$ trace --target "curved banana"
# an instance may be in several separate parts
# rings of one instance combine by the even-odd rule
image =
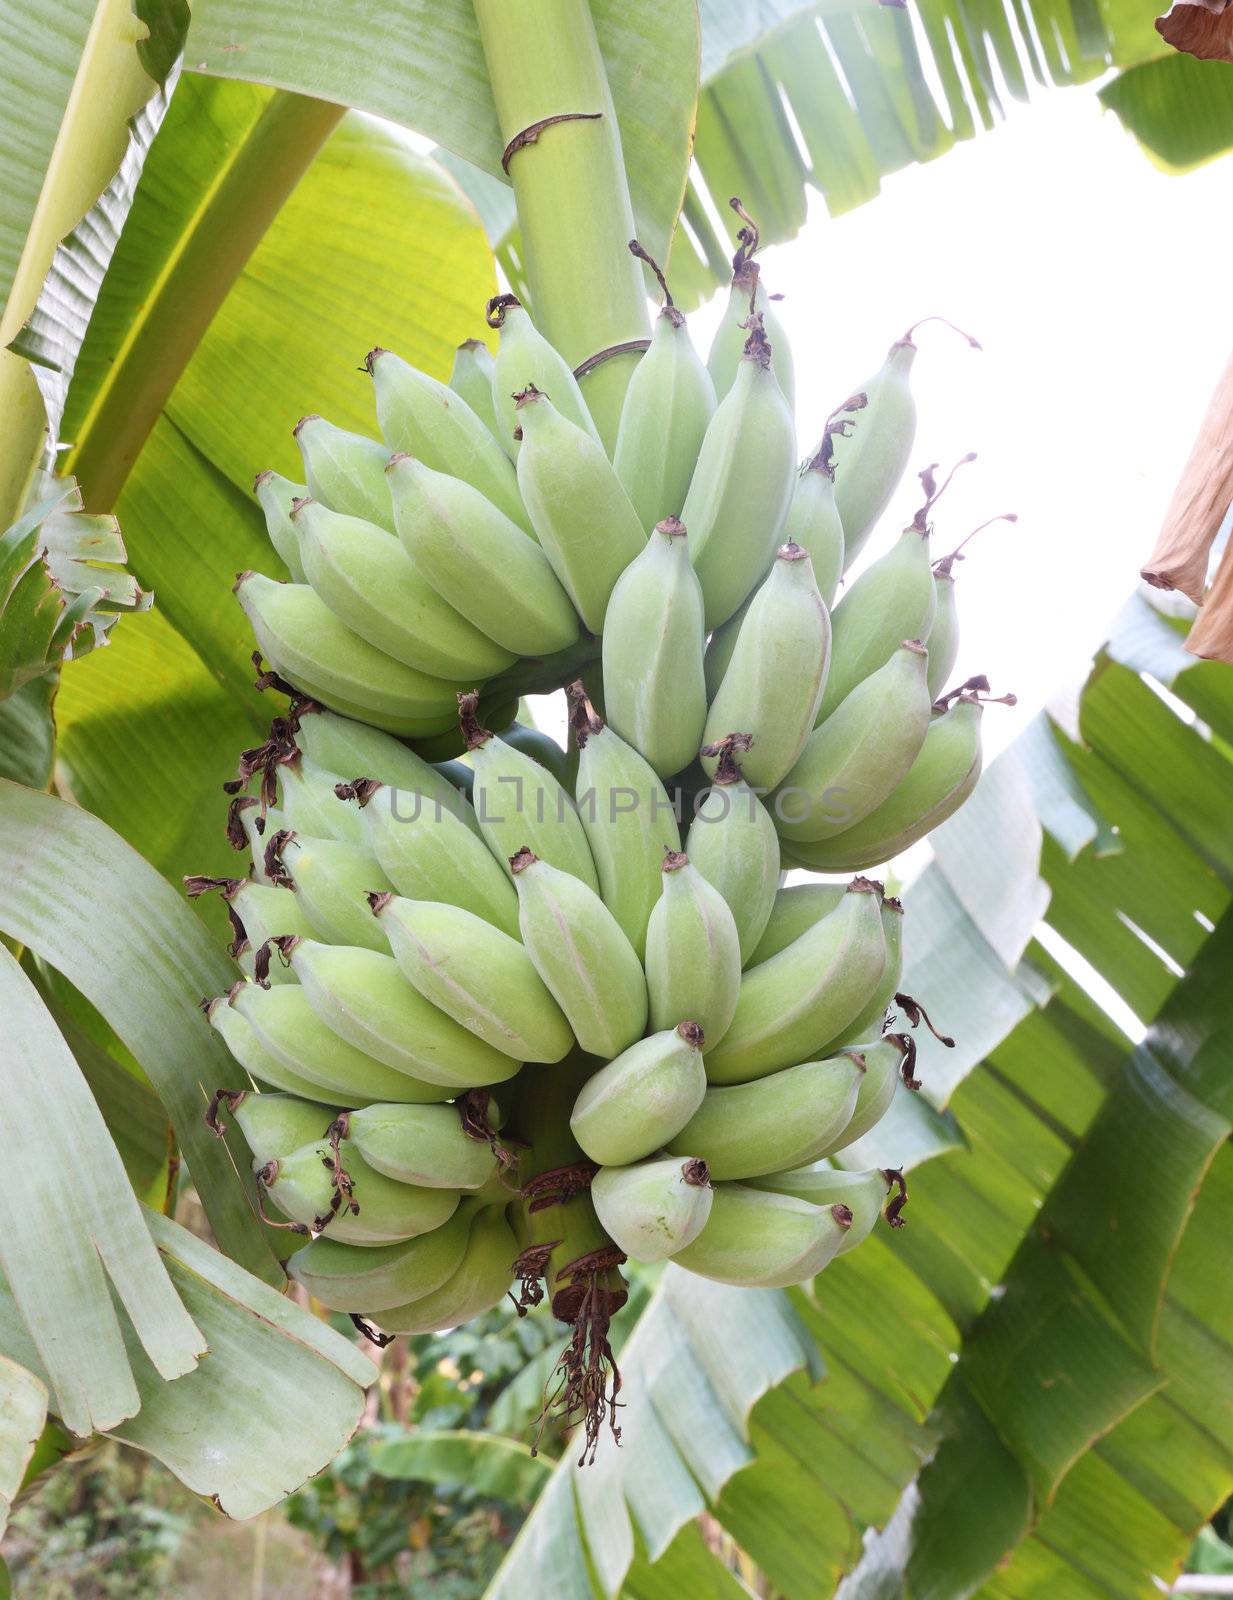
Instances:
[[[496,1173],[496,1159],[488,1144],[467,1132],[457,1105],[371,1105],[348,1115],[345,1133],[370,1166],[390,1179],[409,1185],[450,1190],[479,1191]]]
[[[889,1034],[872,1044],[864,1044],[859,1048],[866,1067],[858,1088],[856,1104],[850,1121],[828,1145],[817,1152],[817,1159],[826,1158],[838,1154],[870,1131],[887,1112],[905,1072],[910,1079],[915,1054],[906,1035]]]
[[[389,453],[405,452],[416,456],[433,469],[466,480],[524,530],[528,525],[511,461],[491,431],[460,395],[380,346],[369,353],[365,361],[373,381],[378,422]]]
[[[446,803],[400,787],[362,781],[344,786],[359,803],[368,845],[396,892],[413,900],[441,901],[460,906],[516,938],[519,930],[517,896],[509,877],[479,833],[467,825],[473,809],[458,791],[452,791],[452,802]]]
[[[254,1165],[257,1179],[280,1212],[290,1220],[319,1233],[327,1226],[331,1239],[360,1246],[380,1246],[420,1236],[442,1226],[452,1216],[462,1197],[457,1189],[416,1187],[392,1180],[370,1167],[350,1140],[319,1139],[287,1155]]]
[[[702,1060],[703,1031],[693,1021],[683,1021],[675,1027],[641,1038],[589,1078],[577,1097],[570,1120],[572,1133],[584,1152],[602,1166],[624,1166],[644,1158],[668,1142],[690,1120],[706,1093],[706,1077]]]
[[[483,341],[471,338],[462,342],[456,349],[448,387],[466,402],[493,435],[497,438],[497,424],[492,395],[494,364],[491,352]],[[512,447],[504,452],[513,459]]]
[[[670,296],[655,321],[650,346],[634,370],[624,399],[612,462],[645,531],[679,512],[684,502],[702,440],[716,405],[715,385],[694,349],[683,315],[672,305]]]
[[[323,1023],[340,1038],[386,1066],[429,1083],[437,1083],[455,1090],[504,1081],[518,1071],[518,1064],[466,1030],[422,997],[405,979],[393,958],[368,949],[301,940],[284,942],[281,947],[310,1006]]]
[[[698,1153],[715,1180],[745,1179],[798,1166],[814,1159],[838,1138],[854,1113],[865,1064],[859,1052],[851,1051],[825,1059],[805,1062],[744,1084],[708,1088],[698,1109],[666,1147],[673,1154]]]
[[[259,1092],[277,1091],[330,1108],[329,1117],[333,1117],[340,1095],[292,1070],[262,1044],[249,1022],[229,1004],[227,996],[219,996],[202,1006],[209,1023],[223,1039],[232,1055],[257,1085]],[[366,1103],[364,1096],[355,1096],[348,1102],[356,1105]]]
[[[791,498],[795,467],[795,441],[791,410],[770,368],[771,346],[756,318],[732,388],[719,404],[707,428],[680,518],[690,533],[690,555],[703,589],[707,630],[720,626],[741,604],[771,563]]]
[[[380,1325],[393,1334],[411,1334],[431,1332],[459,1326],[500,1302],[510,1288],[517,1245],[512,1231],[501,1209],[488,1206],[477,1213],[472,1222],[465,1253],[455,1272],[438,1289],[409,1303],[380,1312]]]
[[[579,635],[578,618],[543,549],[524,530],[469,483],[433,470],[411,455],[395,454],[387,468],[398,535],[417,570],[447,603],[498,645],[517,656],[547,655],[570,647]]]
[[[367,844],[361,819],[354,807],[340,803],[335,789],[342,780],[342,775],[323,769],[298,751],[278,766],[278,806],[286,828],[298,834],[337,840],[367,852]],[[298,929],[279,929],[278,932],[302,931]]]
[[[864,1041],[880,1039],[888,1011],[899,988],[902,975],[904,906],[897,897],[883,897],[881,915],[886,952],[883,975],[868,1002],[853,1022],[827,1045],[830,1050]]]
[[[816,1206],[795,1197],[733,1183],[716,1184],[709,1219],[695,1241],[676,1254],[675,1263],[703,1277],[744,1287],[785,1288],[814,1276],[838,1254],[850,1223],[841,1215],[837,1217],[831,1207]]]
[[[721,684],[711,703],[704,731],[703,769],[713,778],[718,764],[719,741],[733,729],[749,734],[752,741],[740,760],[744,781],[760,790],[772,790],[791,769],[812,729],[827,681],[831,631],[829,615],[815,581],[809,554],[792,542],[780,548],[770,574],[756,592],[747,611]]]
[[[798,474],[783,529],[784,537],[808,551],[819,591],[828,609],[833,603],[846,565],[844,530],[836,502],[834,476],[821,451],[806,462]]]
[[[518,428],[522,419],[517,414],[516,396],[532,387],[549,397],[558,412],[600,444],[600,437],[573,372],[551,344],[541,335],[516,297],[506,293],[489,302],[488,325],[500,330],[499,346],[494,361],[492,394],[498,437],[507,447],[512,440],[517,455]]]
[[[379,441],[338,428],[319,415],[304,416],[296,425],[295,435],[304,463],[310,497],[337,513],[361,518],[389,532],[393,531],[392,509],[383,471],[388,452]]]
[[[393,888],[367,850],[333,839],[318,839],[281,830],[268,838],[264,864],[272,883],[291,887],[315,937],[341,945],[355,945],[383,953],[389,949],[383,933],[373,922],[368,898],[369,892],[383,892]]]
[[[645,960],[652,1029],[670,1029],[682,1016],[695,1020],[703,1030],[706,1050],[717,1046],[731,1022],[741,981],[740,938],[735,920],[724,896],[693,866],[687,855],[669,850],[661,863],[662,892],[652,911],[647,929]]]
[[[442,1285],[460,1265],[465,1249],[474,1209],[463,1202],[444,1225],[401,1243],[363,1248],[323,1235],[292,1255],[286,1264],[290,1276],[330,1310],[365,1314],[379,1311],[431,1293]]]
[[[981,704],[974,695],[960,695],[946,712],[934,716],[915,762],[891,796],[862,820],[830,839],[812,844],[792,842],[792,854],[813,871],[832,872],[863,869],[889,860],[918,841],[957,810],[976,785],[982,766],[980,735]]]
[[[332,709],[397,733],[415,734],[440,730],[455,705],[459,684],[429,676],[389,656],[343,624],[307,584],[279,584],[257,573],[245,572],[234,587],[261,650],[279,674]]]
[[[314,500],[299,501],[291,517],[300,545],[301,561],[309,583],[338,619],[392,658],[438,678],[486,678],[507,668],[516,659],[443,599],[417,569],[399,539],[368,521],[330,511]]]
[[[838,907],[847,891],[847,884],[810,882],[781,887],[776,893],[770,916],[761,939],[750,957],[747,966],[753,967],[777,954],[813,925]]]
[[[844,1172],[821,1166],[812,1166],[796,1172],[785,1172],[752,1180],[753,1186],[767,1191],[789,1195],[817,1206],[843,1206],[851,1217],[836,1255],[842,1255],[854,1249],[868,1237],[880,1216],[888,1188],[887,1180],[880,1170],[864,1172]]]
[[[494,855],[512,876],[509,860],[526,845],[544,861],[596,891],[598,880],[586,833],[572,797],[538,762],[479,725],[476,714],[477,695],[459,696],[461,720],[474,772],[473,800],[481,831]]]
[[[678,1157],[644,1161],[631,1166],[604,1167],[594,1174],[589,1192],[599,1221],[607,1234],[630,1257],[647,1264],[666,1259],[694,1241],[709,1219],[713,1193],[704,1161]]]
[[[316,765],[349,780],[360,776],[403,790],[409,795],[418,794],[443,809],[458,813],[459,790],[447,777],[398,740],[374,728],[316,707],[301,707],[295,736],[302,751]],[[478,834],[478,826],[471,816],[467,824]]]
[[[671,516],[655,526],[646,544],[618,577],[607,607],[602,644],[605,713],[618,733],[638,750],[662,778],[685,768],[696,756],[708,712],[704,666],[705,636],[703,591],[691,564],[685,525]]]
[[[823,723],[858,685],[885,664],[904,640],[919,641],[927,637],[932,627],[936,603],[928,542],[928,528],[906,527],[891,550],[862,572],[840,601],[833,614],[830,676],[818,712],[817,723]]]
[[[760,264],[754,258],[760,242],[758,227],[734,198],[728,203],[741,219],[743,226],[738,232],[738,249],[732,259],[733,274],[723,317],[714,336],[707,363],[719,398],[723,398],[735,382],[753,314],[761,317],[773,347],[772,368],[789,406],[794,402],[794,374],[790,344],[761,283]]]
[[[254,492],[265,516],[267,532],[274,549],[286,566],[293,581],[305,582],[305,575],[301,564],[298,539],[291,521],[291,514],[294,503],[309,494],[307,486],[295,483],[267,469],[257,475],[254,482]]]
[[[325,1137],[337,1111],[328,1110],[318,1103],[287,1093],[245,1093],[231,1103],[231,1110],[257,1165],[289,1156],[305,1146]]]
[[[401,971],[422,996],[482,1040],[519,1062],[552,1063],[563,1059],[574,1045],[573,1032],[520,942],[465,909],[453,905],[388,896],[376,896],[373,909]]]
[[[572,723],[578,755],[575,797],[597,872],[600,894],[641,960],[646,946],[647,924],[661,891],[661,863],[664,852],[679,849],[679,825],[669,796],[649,763],[597,715],[579,683],[569,688],[574,700]]]
[[[686,850],[694,866],[723,896],[733,913],[739,934],[742,963],[747,962],[765,930],[779,882],[780,858],[777,833],[770,813],[743,779],[733,751],[743,748],[740,734],[721,741],[723,749],[713,785],[698,806],[687,836]]]
[[[295,934],[312,936],[315,931],[296,895],[285,887],[257,883],[247,880],[236,880],[223,889],[223,898],[233,915],[233,922],[238,919],[250,948],[254,952],[274,937]],[[272,981],[294,981],[289,971],[278,964],[270,976]]]
[[[782,839],[811,843],[841,834],[881,805],[904,779],[920,751],[930,725],[931,703],[927,682],[928,654],[916,640],[904,640],[884,665],[856,686],[834,712],[808,735],[798,759],[770,801]]]
[[[285,984],[266,989],[253,982],[233,987],[227,1005],[218,1005],[209,1018],[239,1060],[256,1078],[307,1097],[309,1084],[326,1093],[331,1103],[350,1106],[376,1101],[435,1103],[457,1092],[456,1086],[435,1084],[391,1068],[343,1040],[318,1017],[299,984]]]
[[[646,537],[638,516],[600,443],[557,409],[545,393],[532,386],[520,392],[515,403],[523,437],[517,463],[518,486],[539,543],[590,632],[601,633],[610,596],[623,570],[645,547]]]
[[[867,397],[867,403],[850,433],[836,434],[833,441],[835,496],[845,540],[845,570],[863,548],[879,518],[885,510],[906,469],[915,438],[916,408],[910,387],[910,373],[917,350],[909,335],[893,344],[880,370],[857,389]]]
[[[745,1083],[814,1056],[864,1009],[883,975],[886,956],[880,909],[880,887],[865,878],[854,878],[840,906],[779,953],[744,974],[732,1023],[722,1042],[706,1059],[707,1075],[713,1084]]]
[[[955,580],[953,568],[953,557],[949,556],[934,564],[935,608],[934,620],[926,643],[929,651],[928,687],[931,699],[936,699],[944,690],[956,663],[959,646],[958,616],[955,600]]]
[[[542,979],[567,1018],[582,1050],[607,1059],[617,1055],[641,1036],[647,1020],[648,1004],[646,981],[636,953],[614,916],[591,886],[523,848],[510,861],[519,898],[521,939]]]

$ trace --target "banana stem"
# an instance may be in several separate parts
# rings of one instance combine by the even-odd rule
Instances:
[[[473,0],[503,139],[507,142],[503,163],[514,187],[532,314],[540,330],[574,368],[581,366],[603,350],[649,337],[650,329],[642,271],[627,249],[635,228],[615,111],[587,0]],[[624,394],[638,352],[626,351],[599,362],[586,375],[583,389],[601,435],[611,448]]]

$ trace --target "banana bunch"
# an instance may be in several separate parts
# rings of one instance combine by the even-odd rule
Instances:
[[[188,879],[189,893],[222,893],[240,979],[202,1007],[245,1077],[218,1092],[249,1142],[263,1216],[305,1239],[287,1269],[322,1305],[392,1334],[451,1326],[495,1303],[517,1282],[520,1308],[544,1300],[573,1331],[560,1366],[560,1404],[594,1442],[611,1405],[609,1323],[624,1301],[623,1262],[667,1260],[722,1283],[772,1288],[805,1281],[867,1236],[881,1212],[897,1226],[906,1195],[897,1170],[847,1171],[844,1156],[916,1082],[912,1036],[892,1026],[897,1006],[914,1026],[924,1013],[900,988],[903,909],[868,872],[923,836],[960,806],[979,778],[984,678],[948,687],[958,653],[953,571],[962,551],[934,559],[930,515],[944,487],[924,471],[924,505],[895,542],[834,597],[903,474],[914,437],[911,331],[825,424],[820,445],[797,472],[790,352],[760,281],[756,227],[743,220],[727,312],[704,364],[661,277],[665,304],[630,384],[610,457],[578,379],[511,294],[488,304],[498,350],[468,340],[446,385],[379,347],[368,354],[379,441],[309,415],[296,426],[303,482],[262,472],[255,490],[290,582],[244,572],[235,587],[267,667],[257,682],[291,699],[230,784],[229,839],[251,859],[246,877]],[[568,692],[568,749],[517,719],[523,693]],[[784,883],[789,868],[842,875],[838,882]]]

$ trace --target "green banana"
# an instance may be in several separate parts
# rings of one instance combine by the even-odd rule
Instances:
[[[885,664],[904,640],[919,641],[927,637],[933,624],[935,597],[928,542],[928,527],[913,524],[904,530],[893,548],[862,573],[837,605],[832,620],[831,668],[816,720],[823,723],[859,684]]]
[[[912,338],[916,325],[892,346],[881,369],[859,389],[867,398],[867,408],[850,434],[836,434],[833,443],[837,503],[845,536],[845,567],[850,565],[864,546],[876,522],[886,508],[906,468],[915,437],[916,409],[909,382],[911,368],[918,349]],[[980,349],[978,342],[963,334],[973,348]],[[917,629],[903,629],[906,633],[916,635]],[[946,320],[928,317],[921,321]]]
[[[493,435],[497,438],[497,425],[492,396],[494,360],[486,344],[476,339],[467,339],[458,346],[454,358],[449,384],[449,388],[466,402]],[[512,448],[505,452],[512,458]]]
[[[459,1326],[499,1303],[510,1289],[517,1243],[501,1209],[486,1206],[473,1219],[463,1259],[451,1277],[436,1290],[409,1303],[380,1312],[380,1325],[393,1334],[426,1333]]]
[[[529,526],[511,461],[490,429],[460,395],[380,346],[371,351],[365,361],[373,380],[378,422],[389,453],[409,452],[433,469],[467,481],[524,530]]]
[[[930,724],[931,702],[927,683],[928,653],[916,640],[904,640],[885,664],[857,684],[827,719],[809,733],[799,757],[770,802],[782,839],[807,843],[834,837],[859,822],[894,794],[920,752]]]
[[[741,605],[771,562],[791,499],[795,467],[795,441],[791,411],[770,368],[770,345],[756,317],[733,386],[718,406],[705,434],[680,518],[690,533],[690,555],[703,589],[707,631],[719,626]]]
[[[392,509],[384,472],[388,452],[379,441],[338,428],[317,414],[300,418],[294,430],[304,463],[310,497],[337,513],[363,519],[389,532],[393,531]]]
[[[376,895],[372,907],[402,973],[425,998],[485,1042],[519,1062],[554,1063],[564,1058],[575,1043],[568,1022],[538,975],[529,955],[518,941],[467,910],[454,905]]]
[[[928,680],[930,696],[935,700],[941,695],[955,667],[959,645],[958,618],[955,601],[955,564],[965,558],[962,553],[965,545],[976,535],[995,522],[1018,522],[1017,514],[1011,513],[991,518],[971,531],[953,551],[933,563],[933,574],[936,600],[934,622],[927,640],[930,658]]]
[[[538,541],[587,628],[596,635],[602,633],[608,601],[619,576],[645,545],[646,537],[638,516],[599,442],[555,408],[548,396],[532,385],[519,393],[515,405],[523,439],[517,462],[518,485]]]
[[[328,1118],[332,1119],[340,1096],[328,1088],[316,1083],[287,1067],[284,1062],[263,1046],[249,1022],[230,1005],[225,995],[203,1004],[203,1010],[210,1024],[225,1042],[232,1055],[264,1092],[267,1085],[273,1090],[329,1108]],[[366,1104],[363,1096],[355,1096],[349,1103]]]
[[[379,1311],[431,1293],[442,1285],[457,1268],[465,1252],[473,1211],[464,1201],[442,1226],[404,1242],[363,1248],[323,1235],[293,1254],[286,1264],[290,1276],[326,1307],[336,1311],[368,1314]]]
[[[346,778],[361,776],[405,791],[409,795],[419,794],[438,807],[459,815],[459,790],[446,776],[394,738],[374,728],[318,708],[303,707],[299,712],[296,738],[305,755],[317,766]],[[469,827],[478,834],[478,826],[466,805],[461,808]]]
[[[808,553],[790,542],[780,547],[771,572],[753,596],[733,649],[731,660],[708,712],[703,737],[702,767],[713,778],[718,762],[719,742],[731,729],[749,733],[752,742],[742,757],[741,770],[746,782],[760,790],[772,790],[790,771],[813,727],[827,681],[831,632],[829,615],[815,581]]]
[[[569,690],[574,702],[572,725],[579,754],[575,796],[596,869],[600,894],[640,959],[645,951],[648,920],[660,895],[662,854],[679,848],[679,826],[670,798],[649,763],[598,716],[578,682]]]
[[[435,1084],[391,1068],[338,1037],[317,1015],[299,984],[286,984],[266,989],[254,982],[233,987],[227,1006],[218,1005],[209,1018],[239,1060],[257,1078],[308,1097],[312,1085],[325,1092],[331,1103],[352,1106],[375,1100],[433,1104],[458,1091],[455,1086]]]
[[[876,883],[854,877],[840,906],[779,953],[744,974],[732,1023],[725,1037],[706,1060],[708,1079],[717,1084],[744,1083],[825,1053],[825,1047],[863,1011],[882,978],[886,956],[880,911],[881,895]]]
[[[679,512],[684,502],[702,439],[716,407],[715,385],[693,347],[683,316],[674,306],[664,283],[665,303],[654,324],[650,346],[636,367],[626,390],[612,462],[645,531]],[[649,260],[639,246],[635,253]]]
[[[520,418],[517,413],[516,395],[533,387],[550,397],[557,411],[588,434],[598,445],[602,441],[572,370],[550,343],[540,334],[515,296],[505,293],[488,302],[488,325],[500,330],[499,346],[494,362],[492,386],[493,406],[497,421],[497,435],[502,442],[517,441]]]
[[[590,886],[524,848],[510,859],[519,899],[521,939],[542,979],[565,1015],[583,1051],[609,1060],[641,1036],[648,1018],[647,983],[635,951],[610,910]]]
[[[733,912],[739,934],[742,964],[746,963],[762,937],[778,887],[780,868],[778,839],[772,817],[752,789],[744,781],[734,753],[745,748],[745,735],[730,735],[724,741],[713,785],[698,805],[685,842],[688,855],[700,874],[720,892]]]
[[[497,644],[517,656],[543,656],[569,648],[579,636],[578,618],[543,549],[523,529],[470,484],[435,471],[410,455],[395,454],[387,468],[398,535],[416,568],[441,598]]]
[[[490,1181],[496,1169],[496,1158],[488,1143],[468,1133],[457,1105],[371,1105],[348,1116],[345,1136],[354,1144],[369,1165],[388,1178],[409,1185],[450,1190],[477,1191]]]
[[[568,755],[550,735],[528,723],[515,720],[501,731],[502,741],[531,758],[567,790],[573,786]]]
[[[231,1103],[231,1109],[258,1166],[286,1157],[316,1140],[323,1139],[337,1112],[324,1108],[321,1104],[286,1093],[245,1093]]]
[[[648,541],[619,575],[609,601],[602,642],[605,713],[618,733],[635,747],[662,778],[685,768],[696,756],[708,712],[704,666],[705,636],[703,591],[691,563],[686,526],[671,516],[655,526]]]
[[[845,547],[844,532],[835,498],[835,485],[832,473],[819,453],[805,462],[798,475],[784,525],[783,536],[809,552],[819,592],[828,608],[833,604],[845,568]]]
[[[798,1166],[814,1159],[841,1134],[853,1115],[864,1068],[862,1056],[856,1050],[821,1060],[807,1061],[747,1083],[708,1088],[698,1109],[666,1146],[670,1154],[698,1153],[715,1180],[745,1179]]]
[[[370,892],[392,890],[392,885],[366,850],[334,839],[318,839],[282,830],[268,837],[264,866],[273,883],[293,888],[296,898],[316,937],[340,945],[359,945],[371,951],[383,952],[389,949],[383,933],[373,922],[367,896]]]
[[[817,1206],[842,1206],[851,1214],[837,1255],[848,1253],[868,1237],[880,1216],[889,1185],[883,1171],[843,1172],[822,1166],[813,1166],[794,1172],[784,1172],[751,1180],[753,1187],[791,1196]]]
[[[539,763],[478,724],[476,712],[478,695],[459,695],[460,716],[475,775],[473,795],[477,818],[488,846],[512,877],[508,862],[523,846],[529,846],[540,859],[597,891],[598,880],[586,833],[572,797]]]
[[[301,564],[298,539],[291,521],[291,512],[295,502],[308,495],[308,486],[295,483],[267,469],[258,474],[254,482],[254,492],[264,512],[268,536],[275,550],[287,568],[293,581],[305,582],[305,574]]]
[[[662,892],[650,915],[646,938],[645,967],[650,1004],[650,1026],[657,1031],[669,1028],[682,1016],[696,1020],[704,1032],[706,1050],[719,1044],[732,1020],[741,979],[740,939],[735,920],[724,896],[694,867],[687,855],[668,850],[661,865]]]
[[[352,1142],[343,1138],[336,1146],[328,1139],[319,1139],[287,1155],[253,1166],[259,1181],[279,1211],[290,1220],[318,1233],[328,1227],[331,1239],[360,1246],[379,1246],[421,1236],[445,1224],[458,1206],[461,1194],[456,1189],[416,1187],[389,1179],[368,1165]]]
[[[631,1166],[604,1167],[594,1174],[589,1192],[599,1220],[608,1236],[630,1257],[647,1264],[669,1258],[697,1238],[710,1215],[713,1194],[704,1161],[678,1157],[645,1161]]]
[[[752,316],[760,316],[773,346],[772,369],[790,408],[794,399],[794,374],[790,344],[760,281],[760,264],[754,258],[760,242],[758,229],[737,198],[728,202],[744,224],[738,232],[738,248],[732,260],[733,273],[724,314],[714,336],[707,364],[720,400],[731,388],[736,379]]]
[[[425,674],[385,654],[340,621],[308,584],[279,584],[257,573],[245,572],[237,580],[235,589],[261,650],[279,674],[332,709],[397,733],[415,734],[442,730],[456,700],[459,685]]]
[[[686,1124],[702,1102],[707,1087],[702,1058],[703,1032],[694,1021],[682,1021],[676,1026],[637,1040],[588,1079],[576,1099],[570,1122],[572,1133],[586,1155],[603,1166],[624,1166],[644,1158],[667,1143]]]
[[[716,1184],[709,1219],[695,1241],[676,1254],[675,1263],[703,1277],[744,1287],[785,1288],[815,1276],[838,1254],[850,1223],[827,1207],[816,1206],[795,1197],[733,1183]]]
[[[840,904],[847,891],[847,884],[810,882],[781,887],[776,893],[770,916],[761,939],[749,958],[748,967],[756,966],[778,953]]]
[[[456,1090],[504,1081],[518,1071],[518,1064],[468,1031],[423,998],[405,979],[393,958],[368,949],[303,940],[283,941],[278,948],[291,965],[312,1010],[339,1038],[399,1072]]]
[[[446,602],[422,575],[397,538],[368,521],[330,511],[314,500],[298,502],[291,518],[299,539],[302,564],[310,584],[336,617],[390,657],[435,677],[485,678],[506,669],[516,659]]]
[[[232,799],[229,810],[228,825],[228,838],[237,849],[248,849],[250,856],[250,871],[252,880],[259,885],[268,886],[270,880],[264,869],[264,856],[268,839],[286,825],[286,819],[277,806],[262,807],[256,796],[240,795]]]
[[[312,934],[314,930],[296,896],[285,888],[243,880],[212,880],[208,886],[221,888],[236,935],[235,953],[240,954],[244,943],[254,952],[274,936],[294,934]],[[293,981],[290,974],[279,969],[272,977],[276,981]]]
[[[915,843],[957,810],[975,786],[981,771],[980,720],[982,707],[974,694],[960,694],[946,711],[934,716],[914,764],[893,793],[862,820],[828,840],[811,843],[792,842],[791,851],[804,867],[823,872],[840,872],[885,863]]]
[[[886,954],[883,975],[868,1002],[853,1022],[832,1041],[831,1049],[881,1038],[887,1012],[893,1001],[902,977],[904,908],[901,901],[894,897],[883,897],[881,915]]]
[[[732,658],[743,621],[753,599],[752,593],[730,618],[712,633],[707,643],[704,661],[704,674],[708,703],[717,694]]]
[[[853,1144],[871,1130],[886,1113],[897,1092],[900,1081],[912,1088],[920,1087],[912,1074],[915,1061],[915,1050],[909,1035],[887,1034],[875,1043],[862,1045],[860,1050],[865,1066],[852,1116],[848,1123],[828,1145],[816,1153],[819,1159],[833,1156]]]
[[[515,938],[519,929],[517,897],[509,877],[481,837],[466,824],[473,809],[457,790],[450,805],[400,788],[360,780],[342,788],[359,802],[369,848],[398,893],[414,900],[436,900],[458,905]]]
[[[327,771],[297,752],[277,767],[279,808],[287,828],[295,833],[336,840],[366,851],[367,845],[361,817],[354,808],[340,803],[335,790],[342,775]],[[297,929],[278,929],[279,932],[301,931]]]

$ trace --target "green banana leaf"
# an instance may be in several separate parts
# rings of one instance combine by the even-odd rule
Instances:
[[[47,1386],[31,1372],[6,1356],[0,1356],[0,1538],[5,1531],[9,1512],[45,1423],[48,1405]]]
[[[398,1480],[453,1486],[464,1485],[476,1496],[501,1500],[517,1507],[527,1507],[537,1498],[552,1470],[553,1461],[532,1455],[530,1447],[518,1441],[475,1431],[422,1429],[401,1439],[391,1439],[377,1448],[371,1459],[372,1469],[381,1476]]]
[[[376,1374],[370,1359],[330,1327],[167,1218],[148,1210],[144,1219],[173,1287],[209,1345],[209,1356],[186,1375],[168,1383],[154,1371],[130,1330],[125,1330],[126,1349],[132,1364],[141,1409],[108,1431],[114,1437],[157,1458],[193,1490],[230,1517],[249,1518],[271,1507],[326,1465],[341,1450],[360,1420],[365,1390]],[[10,1293],[0,1285],[0,1349],[41,1377],[39,1358]]]
[[[164,1104],[218,1242],[232,1258],[274,1283],[282,1276],[261,1230],[247,1182],[238,1175],[248,1166],[243,1142],[221,1143],[204,1127],[204,1113],[214,1089],[228,1082],[234,1063],[198,1010],[199,999],[226,990],[234,969],[174,888],[102,822],[71,804],[6,781],[0,781],[0,817],[3,821],[3,871],[0,875],[0,930],[60,972],[95,1007],[137,1059]]]
[[[920,1038],[921,1098],[951,1121],[954,1137],[918,1147],[893,1120],[866,1160],[908,1167],[907,1227],[879,1233],[802,1290],[763,1296],[763,1315],[745,1327],[746,1293],[700,1282],[669,1268],[622,1356],[624,1439],[589,1470],[563,1459],[492,1585],[491,1599],[523,1593],[549,1559],[561,1595],[673,1594],[667,1556],[705,1508],[785,1600],[1064,1596],[1146,1600],[1180,1571],[1198,1530],[1233,1488],[1233,1289],[1222,1263],[1233,1191],[1233,1053],[1220,1029],[1233,939],[1233,865],[1226,822],[1233,791],[1233,682],[1227,668],[1185,656],[1177,627],[1139,597],[1128,605],[1081,694],[1077,739],[1042,717],[993,764],[968,807],[936,834],[935,858],[907,893],[905,991],[920,998],[957,1047]],[[763,1366],[785,1315],[806,1334],[784,1348],[778,1373]],[[1094,972],[1136,1023],[1133,1038],[1097,1002]]]

